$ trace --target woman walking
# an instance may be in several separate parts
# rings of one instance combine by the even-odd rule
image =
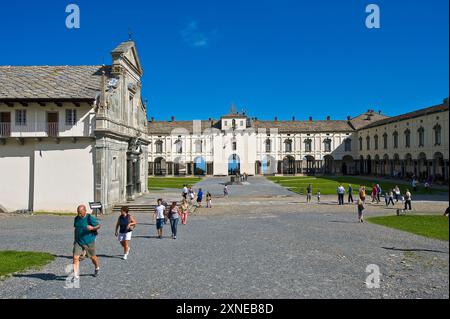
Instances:
[[[389,195],[387,205],[388,206],[391,202],[393,207],[394,205],[395,207],[394,198],[394,194],[392,189],[390,190],[389,191]]]
[[[401,195],[400,189],[399,188],[397,184],[394,189],[394,194],[396,201],[397,202],[398,202]]]
[[[127,260],[130,250],[129,242],[131,242],[132,232],[137,223],[135,219],[129,213],[129,207],[123,206],[121,209],[120,215],[116,224],[115,231],[115,235],[118,239],[124,249],[124,253],[123,260]]]
[[[162,204],[162,199],[158,199],[157,204],[157,206],[154,213],[156,218],[156,222],[157,236],[159,239],[162,239],[163,229],[165,218],[165,211],[166,207]]]
[[[172,235],[172,239],[177,239],[177,227],[179,219],[179,209],[177,205],[177,202],[173,202],[169,210],[168,216],[170,220]]]
[[[183,199],[180,208],[181,212],[180,210],[181,221],[183,225],[186,225],[188,217],[189,211],[189,206],[187,202],[187,200]]]
[[[363,201],[360,198],[357,203],[358,211],[358,221],[361,223],[363,223],[363,212],[365,208],[364,205]]]
[[[210,192],[208,190],[206,197],[207,206],[206,207],[208,208],[212,208],[212,196]]]

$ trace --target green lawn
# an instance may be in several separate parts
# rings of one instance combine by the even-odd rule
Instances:
[[[157,178],[159,177],[153,178],[153,177],[148,179],[149,190],[159,190],[163,188],[171,188],[180,189],[181,192],[181,190],[185,184],[189,185],[193,185],[201,181],[203,179],[201,178],[195,178],[197,177],[190,178],[186,178],[182,177],[178,178]]]
[[[18,272],[22,272],[29,269],[36,269],[42,267],[47,264],[53,261],[55,258],[54,256],[48,253],[32,252],[6,251],[0,251],[0,277],[12,274]]]
[[[371,217],[366,219],[371,223],[381,225],[412,233],[430,238],[431,238],[449,241],[449,218],[441,215],[404,215],[396,216],[391,216]]]
[[[306,188],[308,184],[312,184],[313,194],[317,193],[318,189],[320,189],[322,195],[333,195],[337,193],[337,188],[341,182],[347,191],[349,183],[353,186],[354,193],[357,193],[360,185],[366,186],[366,193],[370,196],[373,183],[374,184],[379,184],[384,192],[398,185],[402,193],[404,193],[407,187],[412,192],[412,188],[408,185],[402,184],[397,184],[390,182],[381,181],[374,179],[365,179],[352,176],[342,176],[338,177],[268,177],[268,179],[290,189],[295,192],[302,194],[306,194]],[[424,188],[418,188],[417,194],[433,194],[446,193],[448,192],[434,189],[425,190]]]

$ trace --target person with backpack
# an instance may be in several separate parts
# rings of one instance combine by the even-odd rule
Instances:
[[[86,206],[84,205],[77,206],[77,215],[74,220],[74,226],[75,230],[74,233],[75,237],[73,249],[73,260],[74,280],[79,280],[79,267],[80,257],[85,252],[87,257],[90,258],[95,268],[94,277],[98,277],[100,269],[98,257],[96,255],[96,249],[95,242],[100,226],[99,222],[94,217],[87,213]]]
[[[169,209],[168,216],[169,220],[170,220],[172,235],[172,239],[177,239],[177,227],[180,216],[179,215],[179,209],[177,205],[177,202],[173,202]]]
[[[124,249],[124,253],[123,260],[127,260],[130,250],[129,243],[131,240],[133,230],[137,223],[135,219],[129,213],[129,207],[123,206],[121,209],[120,215],[116,224],[115,231],[115,235],[118,239]]]
[[[156,220],[157,236],[160,239],[162,239],[163,231],[163,227],[165,223],[165,211],[166,207],[162,204],[162,199],[158,199],[156,209],[155,207],[155,212],[154,212]]]

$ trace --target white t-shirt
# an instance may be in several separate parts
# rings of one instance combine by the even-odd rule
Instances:
[[[156,212],[156,218],[158,219],[162,219],[166,218],[164,216],[165,207],[164,205],[160,205],[158,206],[157,206],[155,210]]]
[[[338,194],[344,194],[345,192],[345,188],[341,186],[339,187],[338,188]]]
[[[188,193],[188,191],[187,187],[184,187],[183,189],[183,193],[186,194]]]

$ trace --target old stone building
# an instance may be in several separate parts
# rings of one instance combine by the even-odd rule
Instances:
[[[115,204],[131,200],[147,191],[147,152],[148,144],[146,107],[141,98],[141,79],[143,71],[134,42],[130,41],[121,44],[112,51],[112,64],[108,66],[0,66],[0,209],[8,211],[26,210],[33,211],[74,211],[77,205],[100,200],[106,211],[110,211]]]
[[[259,120],[237,112],[222,116],[219,120],[183,121],[150,121],[148,129],[151,142],[149,153],[149,173],[156,176],[199,175],[211,175],[222,176],[237,173],[255,175],[272,175],[276,174],[295,175],[336,174],[373,174],[405,177],[412,173],[422,177],[433,176],[441,180],[448,180],[448,102],[437,106],[394,117],[388,117],[378,112],[371,110],[353,118],[349,117],[345,120],[315,120],[311,118],[307,121],[281,121],[277,119],[270,121]],[[398,136],[398,144],[392,144],[395,134],[408,132],[408,127],[410,132],[410,145],[407,149]],[[383,136],[389,136],[386,146],[381,146]]]

